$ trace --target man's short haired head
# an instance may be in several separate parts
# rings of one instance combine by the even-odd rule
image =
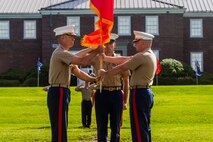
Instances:
[[[55,33],[55,35],[56,37],[61,35],[65,35],[76,36],[75,29],[75,25],[66,25],[68,26],[64,26],[56,28],[53,30]]]
[[[152,41],[154,37],[154,35],[144,32],[138,31],[133,31],[135,36],[135,40],[134,38],[133,42],[136,42],[142,39],[143,40],[148,40]]]

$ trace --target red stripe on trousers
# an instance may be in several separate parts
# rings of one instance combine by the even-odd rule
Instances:
[[[133,114],[135,122],[136,132],[137,139],[138,141],[136,142],[142,142],[140,134],[140,130],[139,125],[138,117],[136,105],[136,89],[132,90],[134,91],[133,94]]]
[[[58,120],[58,142],[61,142],[62,140],[62,116],[63,102],[63,96],[64,94],[63,89],[64,88],[60,87],[60,92],[59,101],[59,105]]]

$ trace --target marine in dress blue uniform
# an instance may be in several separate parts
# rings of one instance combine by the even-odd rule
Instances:
[[[82,80],[93,81],[96,79],[94,78],[89,76],[85,73],[81,72],[77,66],[73,66],[72,64],[79,65],[87,65],[88,61],[89,60],[90,60],[100,52],[102,52],[100,47],[98,48],[85,57],[79,57],[73,54],[72,54],[68,51],[74,44],[75,38],[74,25],[67,25],[69,26],[65,26],[54,29],[55,35],[56,36],[60,46],[53,51],[50,61],[49,76],[49,81],[50,87],[48,90],[47,103],[48,107],[51,126],[52,136],[52,141],[55,142],[66,142],[67,140],[68,115],[68,108],[70,100],[70,88],[69,90],[70,83],[70,79],[71,69],[77,77],[81,77],[84,79]]]
[[[129,78],[129,71],[128,71],[121,73],[114,76],[107,76],[102,82],[102,89],[101,93],[98,87],[94,97],[95,99],[95,106],[96,116],[97,130],[98,142],[107,142],[108,140],[107,134],[108,130],[108,119],[109,117],[111,131],[110,142],[119,142],[120,140],[120,129],[122,117],[123,108],[126,108],[127,100],[128,96]],[[112,33],[110,37],[111,37],[111,41],[109,43],[105,44],[106,48],[105,49],[105,54],[109,55],[110,56],[117,56],[114,52],[115,44],[115,39],[118,38],[118,35]],[[98,57],[92,61],[92,64],[96,72],[100,69],[99,66],[99,62],[97,62],[99,57]],[[112,68],[117,65],[115,64],[103,62],[103,68],[107,70]],[[122,79],[124,83],[124,94],[121,88],[121,83]]]
[[[121,62],[119,63],[123,63],[110,70],[106,71],[102,70],[100,72],[101,76],[104,77],[110,74],[110,75],[114,75],[120,72],[130,69],[132,72],[130,83],[130,115],[131,125],[132,141],[135,142],[150,142],[152,141],[151,136],[150,119],[151,115],[151,110],[153,106],[153,94],[151,88],[150,88],[153,83],[155,72],[157,68],[156,58],[155,54],[151,51],[152,40],[154,36],[148,33],[146,33],[138,31],[134,31],[135,36],[134,43],[135,49],[136,47],[137,54],[131,57],[126,57],[108,60],[108,61],[116,63]]]

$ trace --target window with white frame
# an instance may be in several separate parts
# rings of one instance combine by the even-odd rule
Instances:
[[[0,39],[9,39],[10,38],[10,34],[8,33],[10,33],[9,26],[9,21],[0,21]]]
[[[152,50],[155,55],[158,60],[159,58],[159,50]]]
[[[121,35],[131,35],[131,17],[129,16],[118,16],[118,34]]]
[[[159,20],[158,16],[146,16],[145,19],[145,28],[146,32],[154,35],[159,35],[159,22],[158,18]]]
[[[24,21],[24,39],[36,39],[36,21],[34,20],[28,20]]]
[[[196,69],[196,62],[198,62],[200,67],[200,69],[203,73],[203,52],[191,52],[190,55],[190,60],[191,66],[195,71]]]
[[[94,22],[95,24],[98,20],[98,16],[95,16],[94,18]],[[97,30],[96,26],[94,24],[94,30]]]
[[[190,37],[203,37],[203,23],[202,19],[190,19]]]
[[[69,16],[68,18],[67,16],[67,25],[75,25],[75,31],[77,35],[80,35],[80,17]]]

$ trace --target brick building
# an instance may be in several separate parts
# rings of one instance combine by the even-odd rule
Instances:
[[[114,0],[114,26],[112,32],[117,33],[121,36],[117,41],[117,46],[116,51],[123,55],[131,55],[135,53],[134,47],[133,47],[131,42],[134,37],[133,30],[145,31],[154,34],[155,38],[153,44],[153,49],[159,59],[172,58],[182,61],[190,65],[194,68],[196,60],[200,63],[202,71],[213,73],[213,58],[210,56],[213,55],[213,0],[126,0]],[[75,46],[71,52],[76,52],[81,49],[80,40],[83,35],[91,33],[94,29],[94,23],[97,19],[97,17],[89,8],[89,0],[6,0],[0,0],[0,71],[3,72],[9,69],[20,68],[30,68],[35,66],[38,57],[40,57],[42,61],[47,63],[49,62],[52,51],[58,46],[52,30],[57,27],[69,24],[75,24],[78,36],[75,42]]]

